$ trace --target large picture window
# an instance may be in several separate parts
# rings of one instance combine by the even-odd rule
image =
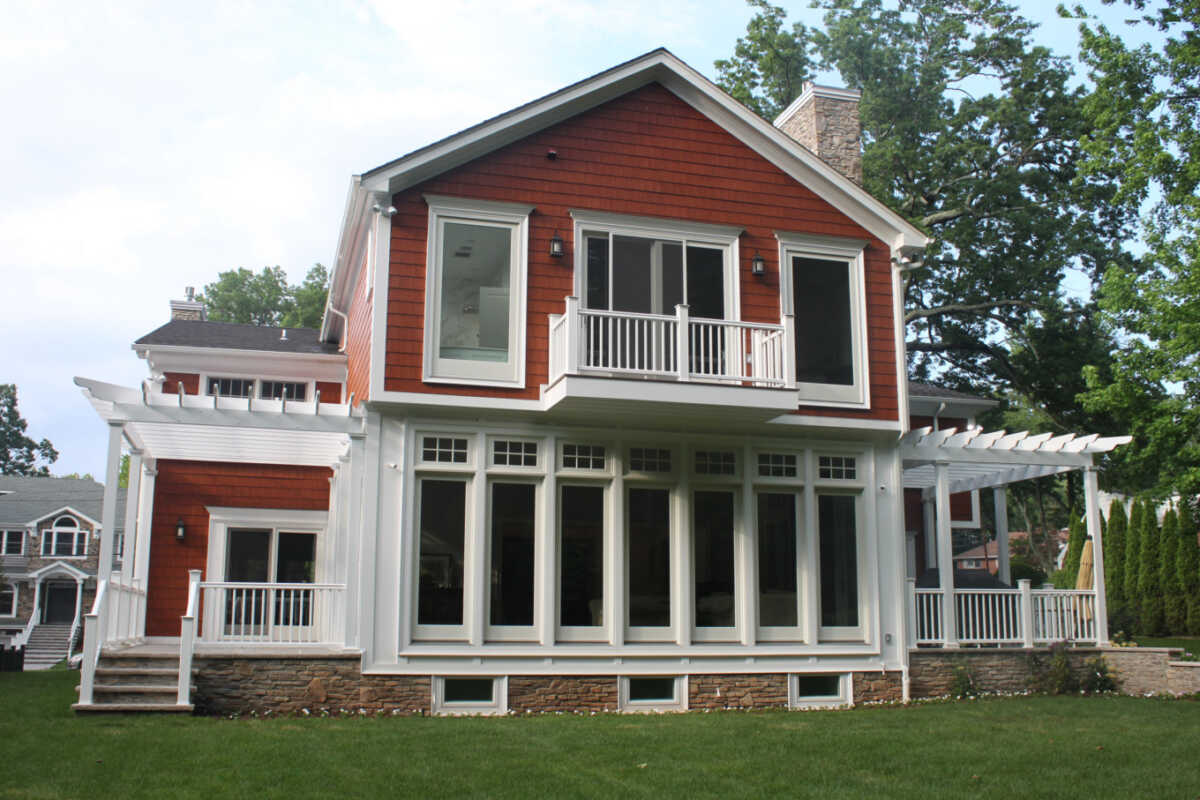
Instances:
[[[671,591],[671,537],[670,490],[657,488],[632,488],[628,490],[627,503],[628,525],[626,543],[628,586],[628,623],[631,629],[644,628],[666,628],[672,624]],[[642,632],[653,638],[654,632]]]
[[[735,508],[734,493],[730,491],[695,491],[693,505],[693,549],[695,610],[694,623],[697,629],[727,628],[732,629],[735,624],[735,574],[734,529]]]
[[[797,629],[799,625],[798,564],[798,495],[793,492],[761,492],[757,499],[758,593],[759,627],[772,629],[777,628]]]
[[[532,626],[534,621],[534,575],[536,487],[529,483],[494,483],[492,487],[491,508],[491,560],[490,623],[494,626]]]
[[[463,626],[466,501],[466,482],[461,480],[444,480],[422,479],[420,483],[419,526],[419,578],[417,604],[417,625]]]
[[[561,487],[560,502],[561,519],[559,581],[560,588],[559,609],[559,623],[562,628],[589,628],[598,632],[605,623],[604,585],[605,489],[597,485],[565,485]]]
[[[524,385],[525,294],[527,219],[532,208],[510,204],[428,197],[430,216],[426,285],[425,378],[432,381],[508,385]]]
[[[860,625],[859,606],[859,589],[857,511],[857,497],[853,495],[821,494],[817,497],[819,537],[821,626],[825,628],[855,628]]]

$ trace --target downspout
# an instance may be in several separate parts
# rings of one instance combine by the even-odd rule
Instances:
[[[334,313],[343,319],[343,335],[337,351],[339,353],[345,353],[346,344],[348,340],[348,315],[340,311],[333,306],[331,301],[327,306],[327,311]]]
[[[939,431],[939,420],[940,416],[946,409],[948,405],[947,402],[943,401],[939,405],[933,415],[932,426],[934,431]]]

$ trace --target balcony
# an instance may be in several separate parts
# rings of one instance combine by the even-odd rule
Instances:
[[[748,421],[767,420],[797,407],[794,373],[794,334],[789,316],[781,325],[689,317],[688,306],[679,305],[674,316],[581,309],[578,298],[567,297],[566,313],[549,317],[549,382],[543,393],[548,410],[584,412],[644,412],[653,407],[670,414],[729,419],[731,414]]]

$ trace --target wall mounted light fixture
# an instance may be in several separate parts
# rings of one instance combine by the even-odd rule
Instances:
[[[186,529],[185,523],[182,517],[180,517],[177,522],[175,528],[175,537],[177,541],[181,542],[185,539]]]
[[[556,231],[550,241],[549,253],[551,257],[558,258],[562,257],[564,254],[564,241],[557,231]]]
[[[756,276],[763,276],[765,273],[765,260],[757,251],[751,260],[752,274]]]

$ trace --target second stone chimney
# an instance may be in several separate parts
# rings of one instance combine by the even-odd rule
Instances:
[[[857,184],[862,185],[861,130],[859,114],[860,91],[856,90],[816,85],[806,81],[799,97],[775,119],[774,125],[810,150],[843,175]]]
[[[173,300],[169,302],[171,315],[170,320],[206,321],[206,313],[203,304],[195,300],[195,287],[186,287],[185,294],[187,300]]]

